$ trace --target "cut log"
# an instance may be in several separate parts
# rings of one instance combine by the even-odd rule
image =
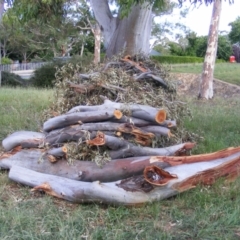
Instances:
[[[141,174],[146,166],[151,165],[150,161],[151,157],[138,157],[134,158],[120,159],[108,162],[101,168],[91,161],[82,161],[76,160],[69,164],[66,160],[60,159],[54,163],[51,163],[46,152],[39,149],[31,149],[27,150],[23,149],[14,154],[9,153],[5,153],[0,159],[0,168],[5,169],[10,169],[14,166],[18,166],[33,170],[39,172],[59,176],[66,178],[90,182],[99,180],[103,182],[114,181],[122,179]],[[153,164],[164,168],[171,165],[165,162],[158,162]]]
[[[123,115],[122,118],[118,119],[111,119],[110,118],[111,122],[118,123],[127,123],[132,124],[137,127],[152,126],[153,124],[153,122],[150,122],[139,118],[131,117],[130,117]],[[157,123],[157,126],[160,126],[169,128],[173,128],[177,126],[177,124],[175,120],[165,120],[165,121],[160,124],[161,123]]]
[[[46,135],[46,142],[51,145],[55,143],[61,143],[69,141],[77,141],[81,138],[82,140],[86,140],[86,136],[90,139],[91,139],[96,136],[94,132],[100,131],[103,132],[109,131],[108,132],[112,131],[113,136],[115,131],[117,136],[117,132],[123,133],[127,133],[131,135],[135,136],[135,141],[140,144],[143,145],[150,145],[151,142],[154,137],[154,133],[148,132],[139,128],[138,128],[131,124],[123,123],[117,123],[106,121],[105,122],[93,123],[87,123],[80,125],[75,125],[68,127],[51,131],[51,132]]]
[[[43,128],[44,131],[48,132],[54,129],[62,128],[68,126],[79,123],[94,122],[102,121],[110,119],[114,117],[119,118],[121,118],[122,115],[119,110],[115,110],[111,109],[113,110],[103,110],[88,112],[82,112],[67,114],[62,115],[52,118],[51,118],[44,123]]]
[[[154,135],[158,137],[163,136],[172,137],[173,135],[169,129],[165,127],[161,126],[144,126],[146,127],[141,127],[141,130],[148,132],[150,132],[154,133]]]
[[[67,148],[64,146],[57,148],[53,148],[49,150],[48,150],[46,154],[47,154],[48,158],[52,158],[50,157],[53,156],[56,158],[65,158],[67,153]],[[52,162],[51,159],[50,161]]]
[[[24,148],[29,148],[33,147],[35,148],[42,144],[43,144],[45,135],[42,133],[30,131],[17,131],[7,137],[2,141],[2,145],[5,150],[8,151],[12,150],[15,147],[20,145]]]
[[[137,118],[156,123],[161,124],[162,122],[163,124],[166,119],[166,110],[162,109],[158,109],[147,105],[133,104],[128,104],[113,102],[105,98],[104,102],[105,103],[101,105],[87,106],[78,106],[71,109],[68,113],[69,114],[75,113],[78,112],[89,112],[93,111],[112,110],[117,109],[121,111],[122,112],[127,111],[133,117]]]
[[[133,191],[127,189],[127,181],[123,180],[125,185],[124,186],[121,180],[114,182],[104,183],[97,181],[90,183],[72,180],[61,177],[39,173],[31,170],[16,166],[12,167],[9,173],[9,178],[12,180],[22,184],[34,187],[32,191],[43,191],[55,197],[78,203],[89,202],[106,203],[116,205],[137,205],[145,203],[164,199],[175,195],[179,193],[195,187],[199,184],[212,184],[221,177],[231,181],[240,175],[238,167],[240,163],[240,157],[234,156],[229,161],[229,157],[207,162],[187,164],[166,168],[164,172],[168,175],[162,174],[160,170],[156,176],[163,182],[163,184],[150,184],[153,186],[152,190],[144,191],[144,186],[141,186]],[[129,184],[134,184],[134,179],[130,178]],[[133,190],[132,186],[129,187]]]
[[[123,158],[127,157],[148,156],[157,156],[155,155],[165,156],[176,155],[178,151],[179,152],[183,152],[193,148],[193,146],[196,144],[192,143],[187,143],[179,144],[163,148],[159,148],[143,147],[137,146],[127,141],[120,138],[101,134],[96,136],[96,138],[86,142],[88,143],[88,144],[93,146],[94,145],[98,146],[100,145],[104,145],[113,150],[118,150],[116,151],[109,151],[109,156],[110,154],[111,159]]]
[[[168,147],[162,148],[158,148],[142,147],[129,144],[125,146],[126,147],[118,150],[109,151],[109,155],[111,159],[125,158],[128,157],[147,156],[168,156],[182,154],[187,154],[185,153],[192,149],[195,144],[191,143],[183,143],[185,144],[180,144]]]

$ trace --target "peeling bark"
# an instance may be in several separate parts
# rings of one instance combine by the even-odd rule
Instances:
[[[211,20],[210,29],[209,27],[208,43],[206,53],[204,61],[202,74],[201,77],[199,94],[199,98],[209,99],[213,98],[213,78],[215,63],[218,44],[218,31],[220,19],[222,4],[222,0],[215,0],[213,4],[212,18]]]
[[[14,181],[33,187],[32,191],[43,191],[52,196],[74,202],[78,203],[89,202],[105,203],[117,205],[137,205],[145,203],[164,199],[175,195],[179,193],[195,187],[199,184],[212,184],[221,177],[226,180],[232,180],[240,175],[239,167],[240,161],[239,153],[225,158],[208,162],[195,163],[169,167],[162,171],[160,170],[156,172],[156,177],[161,179],[164,184],[156,184],[146,185],[144,181],[139,177],[105,183],[98,181],[88,183],[51,175],[39,173],[31,170],[16,166],[12,167],[9,173],[9,178]]]
[[[5,169],[10,169],[15,166],[23,167],[24,168],[33,170],[37,172],[58,176],[75,180],[89,182],[98,180],[102,182],[116,181],[117,180],[139,175],[142,173],[145,167],[153,164],[162,168],[169,166],[171,165],[166,162],[150,163],[152,157],[148,156],[120,159],[113,160],[100,167],[90,160],[88,161],[82,161],[76,160],[69,164],[65,159],[59,158],[56,162],[52,163],[48,157],[49,157],[48,153],[53,154],[53,150],[46,152],[39,149],[35,149],[23,150],[21,149],[14,153],[6,153],[0,157],[0,168]],[[61,154],[59,147],[56,151],[59,154]]]

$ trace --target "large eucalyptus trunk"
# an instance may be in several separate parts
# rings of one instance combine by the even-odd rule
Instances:
[[[123,51],[126,54],[132,55],[140,53],[147,55],[149,54],[149,42],[151,30],[152,22],[152,6],[147,2],[141,4],[137,4],[131,7],[127,16],[123,18],[120,17],[121,11],[119,11],[118,17],[114,17],[109,9],[108,0],[90,0],[90,3],[95,15],[96,19],[101,27],[104,39],[104,45],[106,49],[107,57],[110,57]]]
[[[211,21],[210,28],[209,27],[208,43],[205,58],[203,66],[203,69],[201,77],[200,85],[199,98],[209,99],[213,98],[213,78],[215,63],[217,51],[218,43],[218,31],[220,19],[222,4],[222,0],[215,0],[214,2]]]

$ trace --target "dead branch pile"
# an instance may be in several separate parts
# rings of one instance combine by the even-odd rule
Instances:
[[[118,204],[137,204],[149,201],[163,199],[193,187],[199,183],[212,183],[218,178],[224,176],[237,177],[239,172],[235,168],[239,163],[239,148],[233,148],[211,154],[185,157],[187,153],[196,144],[186,141],[188,134],[181,125],[182,118],[188,114],[185,104],[177,100],[174,85],[168,80],[166,71],[162,71],[149,60],[133,58],[127,56],[108,63],[104,66],[90,70],[85,74],[79,73],[78,66],[66,65],[57,72],[56,91],[56,99],[50,110],[46,111],[42,132],[19,131],[10,135],[3,140],[2,145],[6,152],[0,158],[0,168],[10,169],[9,177],[18,182],[34,187],[34,190],[41,190],[54,196],[76,202],[90,202],[94,201]]]

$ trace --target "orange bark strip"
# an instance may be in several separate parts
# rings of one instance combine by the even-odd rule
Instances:
[[[91,146],[100,146],[105,144],[106,142],[104,133],[100,132],[98,132],[96,138],[95,138],[91,140],[87,140],[86,143]]]
[[[163,186],[167,184],[167,183],[173,179],[177,178],[177,175],[173,174],[171,174],[168,172],[156,166],[149,166],[144,169],[144,179],[151,184],[157,186]]]
[[[128,55],[121,59],[122,61],[130,63],[132,65],[142,72],[147,72],[148,70],[140,66],[140,64],[131,60],[130,61],[131,57],[132,56]]]
[[[131,134],[135,136],[135,141],[142,145],[147,146],[151,144],[152,140],[155,136],[153,133],[149,132],[145,132],[131,124],[124,124],[124,125],[118,128],[118,131]]]
[[[50,184],[46,182],[47,183],[40,184],[42,185],[37,186],[30,190],[33,192],[38,191],[40,191],[38,190],[43,191],[48,194],[55,197],[59,198],[63,198],[64,197],[58,194],[54,191],[53,190],[50,185]]]
[[[235,153],[240,152],[240,145],[239,147],[233,148],[233,147],[222,150],[212,153],[195,155],[191,156],[156,156],[152,157],[150,161],[153,162],[166,162],[170,164],[172,166],[176,166],[176,165],[192,163],[198,162],[202,162],[214,160],[219,158],[223,158],[231,155]],[[179,150],[177,154],[181,155]],[[191,147],[190,145],[193,143],[190,143],[189,148],[191,149]]]
[[[223,177],[225,181],[233,181],[238,177],[240,176],[240,157],[238,157],[230,161],[222,164],[214,168],[200,172],[194,176],[190,177],[183,181],[179,183],[177,183],[173,185],[173,189],[180,191],[178,192],[182,192],[195,187],[200,184],[209,185],[211,185],[216,182],[219,178]]]

